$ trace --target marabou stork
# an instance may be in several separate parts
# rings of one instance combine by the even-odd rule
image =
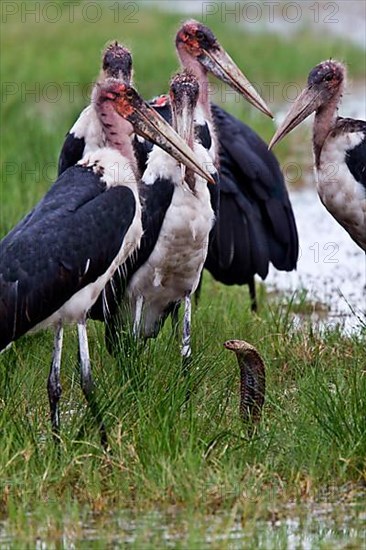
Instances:
[[[315,112],[313,131],[313,148],[318,194],[325,207],[363,250],[366,250],[366,121],[337,117],[337,111],[345,85],[346,71],[344,64],[334,60],[322,61],[310,71],[306,88],[301,93],[273,137],[269,147],[272,147],[313,112]]]
[[[209,234],[214,222],[214,213],[207,181],[190,170],[184,170],[179,163],[155,145],[149,155],[139,190],[143,208],[142,218],[144,233],[135,261],[130,262],[124,273],[125,290],[123,298],[119,296],[115,306],[122,304],[118,316],[116,310],[107,320],[107,341],[110,345],[118,334],[120,324],[124,325],[128,319],[122,317],[126,313],[133,318],[133,330],[134,336],[146,338],[156,337],[167,316],[179,303],[184,302],[183,336],[181,353],[184,361],[191,355],[190,335],[191,317],[191,295],[196,290],[207,253]],[[170,87],[170,104],[172,111],[172,126],[194,151],[202,166],[207,166],[212,176],[216,177],[216,170],[207,151],[195,137],[194,119],[199,93],[199,86],[196,77],[189,72],[185,71],[173,77]],[[105,297],[109,306],[116,298],[116,294]]]
[[[190,20],[184,23],[176,34],[176,47],[182,66],[191,70],[199,80],[200,86],[196,124],[198,137],[215,162],[219,161],[219,207],[214,228],[211,232],[208,254],[205,266],[217,280],[225,284],[249,284],[252,301],[252,308],[256,310],[254,275],[258,274],[264,279],[267,275],[270,261],[277,269],[289,271],[295,269],[298,255],[298,239],[295,221],[283,177],[276,158],[268,149],[266,144],[253,130],[218,106],[209,103],[209,87],[207,73],[210,72],[242,94],[252,103],[266,114],[270,113],[264,102],[220,45],[209,28],[195,21]],[[69,133],[61,152],[59,166],[69,166],[76,162],[91,141],[89,134],[102,136],[100,125],[95,123],[93,118],[81,116]],[[153,145],[135,138],[135,146],[140,173],[144,171],[148,153]],[[150,102],[165,119],[170,120],[171,114],[168,96],[161,96]],[[131,67],[119,57],[118,61],[123,67],[123,78],[127,81],[131,76]],[[86,121],[91,129],[87,130]],[[89,113],[88,107],[83,113]]]
[[[113,274],[139,246],[142,234],[141,211],[138,189],[137,166],[131,139],[134,130],[163,147],[190,169],[204,175],[189,147],[155,111],[142,101],[134,89],[114,79],[108,79],[96,85],[93,91],[93,106],[105,133],[105,146],[84,155],[80,162],[64,171],[39,203],[0,243],[0,351],[27,332],[51,326],[56,330],[52,362],[48,380],[48,392],[54,438],[59,441],[59,401],[61,393],[60,370],[64,323],[77,322],[82,390],[99,425],[102,444],[107,445],[106,431],[95,402],[86,331],[86,315]]]
[[[92,101],[82,112],[75,123],[66,136],[59,158],[58,165],[58,176],[69,167],[74,165],[82,158],[84,154],[98,149],[104,146],[106,138],[103,126]],[[109,78],[113,78],[128,86],[132,85],[132,59],[130,51],[116,41],[110,44],[103,52],[101,74],[99,80],[101,81]]]
[[[201,271],[193,254],[192,262],[196,267],[198,279],[185,282],[185,295],[180,287],[180,273],[184,265],[181,257],[180,236],[170,245],[169,254],[164,251],[165,236],[159,234],[170,222],[164,218],[173,210],[171,206],[181,193],[181,183],[176,189],[173,196],[169,197],[165,187],[164,195],[159,195],[159,201],[146,198],[142,186],[139,191],[144,200],[143,224],[144,232],[143,244],[135,266],[129,272],[134,274],[126,289],[132,308],[132,315],[135,319],[134,332],[146,337],[155,336],[169,312],[177,312],[177,306],[184,298],[185,306],[183,326],[184,330],[182,353],[184,359],[190,356],[189,334],[190,296],[199,282]],[[185,75],[192,74],[199,83],[199,91],[194,112],[194,128],[198,142],[196,148],[200,145],[202,162],[218,165],[218,145],[211,113],[207,74],[208,70],[238,91],[251,103],[265,113],[271,116],[266,104],[217,41],[211,31],[198,23],[190,21],[177,33],[177,49],[182,63],[185,67]],[[106,340],[109,351],[113,351],[115,338],[113,334],[118,334],[119,312],[118,303],[122,301],[125,290],[125,276],[121,285],[113,280],[113,293],[110,284],[105,290],[106,302],[109,306],[108,317],[106,321]],[[152,146],[148,142],[135,138],[135,148],[141,173],[145,170],[142,181],[159,181],[160,166],[163,165],[161,154],[155,147],[151,154]],[[175,282],[171,276],[168,285],[164,283],[165,277],[152,274],[164,272],[162,257],[171,271],[171,257],[176,263],[174,274]],[[159,101],[154,104],[167,120],[171,121],[177,107],[164,100],[164,109],[159,108]],[[227,221],[221,214],[221,210],[217,208],[218,194],[216,189],[211,191],[212,205],[222,224],[231,222],[229,212]],[[179,235],[180,227],[192,223],[193,208],[183,210],[186,216],[171,235]],[[184,259],[189,256],[188,251],[193,250],[190,241],[190,226],[184,228],[188,237],[184,246],[186,253]],[[201,249],[201,257],[205,258],[207,254],[207,242]],[[91,312],[92,318],[100,318],[96,307]],[[143,330],[138,330],[142,313],[144,313]],[[176,94],[171,90],[170,97],[177,101]],[[212,207],[206,203],[205,211],[208,213]],[[158,269],[155,257],[161,263]],[[267,152],[266,146],[263,142],[263,149]],[[206,183],[203,189],[207,195]],[[231,242],[226,242],[225,246],[230,246]],[[174,182],[174,176],[168,176]],[[141,276],[147,270],[147,275]],[[124,321],[122,313],[122,326]]]
[[[229,85],[263,113],[272,116],[266,105],[219,43],[209,28],[194,20],[188,20],[178,31],[176,37],[176,50],[182,66],[191,70],[199,80],[200,87],[196,123],[198,136],[219,168],[219,207],[215,225],[210,235],[210,242],[205,266],[215,279],[227,285],[249,285],[253,311],[257,309],[254,277],[257,273],[263,280],[267,276],[270,261],[277,269],[289,271],[296,268],[298,253],[298,239],[296,225],[283,176],[276,158],[268,149],[266,144],[253,130],[218,106],[209,102],[208,71]],[[157,111],[169,120],[168,96],[160,96],[151,103]]]

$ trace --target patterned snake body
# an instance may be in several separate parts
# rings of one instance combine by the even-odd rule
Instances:
[[[239,410],[242,421],[257,424],[260,420],[265,397],[265,367],[262,359],[255,347],[245,341],[239,340],[230,340],[224,343],[225,348],[235,352],[238,361],[240,372],[240,405]]]

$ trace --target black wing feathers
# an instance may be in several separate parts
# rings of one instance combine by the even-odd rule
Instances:
[[[65,140],[60,153],[58,164],[58,175],[60,175],[68,168],[75,165],[80,161],[84,154],[85,144],[85,140],[83,137],[79,138],[72,133],[68,133]]]
[[[125,235],[134,217],[136,204],[132,191],[126,187],[117,186],[107,190],[100,178],[89,169],[77,165],[63,173],[43,199],[26,219],[24,223],[20,222],[0,243],[0,349],[44,320],[57,310],[78,291],[104,274],[119,251]]]
[[[142,238],[140,247],[135,264],[135,269],[143,265],[150,255],[153,250],[158,239],[165,216],[171,202],[174,190],[174,184],[169,180],[157,179],[152,186],[141,183],[139,190],[142,209],[142,220],[143,228],[147,227],[150,229],[144,233]]]
[[[267,275],[269,262],[273,263],[277,269],[290,270],[296,267],[298,252],[298,239],[295,221],[282,174],[275,156],[268,150],[267,146],[253,130],[214,104],[212,110],[220,144],[220,203],[218,219],[213,231],[206,266],[216,279],[228,284],[245,284],[256,272],[263,278]]]
[[[211,199],[216,215],[216,222],[210,234],[210,243],[205,266],[216,279],[226,284],[246,284],[256,273],[264,279],[267,275],[270,261],[279,270],[291,270],[296,267],[298,252],[298,238],[295,220],[282,173],[277,160],[264,141],[249,127],[216,105],[212,105],[213,118],[219,141],[220,175],[219,191],[210,186]],[[205,149],[211,146],[211,138],[207,125],[201,125],[196,128],[197,135]],[[154,108],[167,120],[171,121],[169,105],[160,106],[154,104]]]
[[[196,137],[200,142],[205,149],[208,150],[211,148],[212,144],[212,140],[210,132],[207,123],[201,125],[197,125],[195,129]]]
[[[338,119],[338,125],[342,122],[346,131],[363,132],[363,140],[355,147],[347,151],[346,156],[346,163],[348,168],[355,179],[364,186],[366,192],[366,123],[365,121],[349,119]]]

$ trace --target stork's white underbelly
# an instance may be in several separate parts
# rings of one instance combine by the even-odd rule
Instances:
[[[128,295],[133,316],[135,316],[137,296],[142,296],[147,307],[143,311],[141,331],[146,337],[152,335],[155,330],[155,325],[170,303],[182,300],[184,296],[196,290],[200,276],[207,254],[209,233],[213,224],[214,217],[206,182],[202,185],[196,185],[197,194],[195,197],[186,186],[176,186],[173,194],[172,201],[166,214],[156,245],[147,262],[134,274],[128,287]]]
[[[362,132],[339,135],[334,138],[330,135],[326,141],[321,152],[319,168],[315,170],[319,196],[324,205],[333,216],[349,233],[354,240],[366,250],[366,194],[364,186],[355,180],[345,161],[345,152],[357,146],[364,137]]]

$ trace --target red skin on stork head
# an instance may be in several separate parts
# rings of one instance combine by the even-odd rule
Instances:
[[[138,95],[136,91],[131,87],[116,81],[108,81],[106,86],[101,88],[98,101],[101,104],[108,101],[112,102],[115,110],[124,118],[128,119],[134,113],[134,106],[137,106],[142,103],[142,99]]]
[[[196,158],[193,152],[166,121],[147,103],[141,98],[134,88],[114,79],[107,79],[99,84],[96,88],[95,101],[98,109],[103,111],[103,106],[110,104],[116,112],[133,126],[134,131],[144,138],[149,140],[158,145],[171,155],[179,162],[184,164],[190,169],[208,181],[214,183],[212,176],[200,164],[199,159]],[[103,118],[104,113],[100,114]]]
[[[193,56],[197,57],[205,51],[209,51],[215,49],[219,49],[219,45],[214,35],[210,29],[202,24],[194,20],[190,20],[183,24],[183,26],[179,30],[176,37],[176,44],[177,48],[183,47]]]
[[[268,116],[272,117],[271,113],[264,101],[235,63],[225,51],[219,43],[210,29],[204,25],[194,20],[187,20],[178,31],[176,37],[176,47],[183,67],[191,70],[195,73],[199,80],[202,95],[205,95],[202,101],[205,105],[208,101],[207,94],[207,80],[206,73],[210,72],[222,81],[229,85],[235,90],[242,94],[245,99]]]

